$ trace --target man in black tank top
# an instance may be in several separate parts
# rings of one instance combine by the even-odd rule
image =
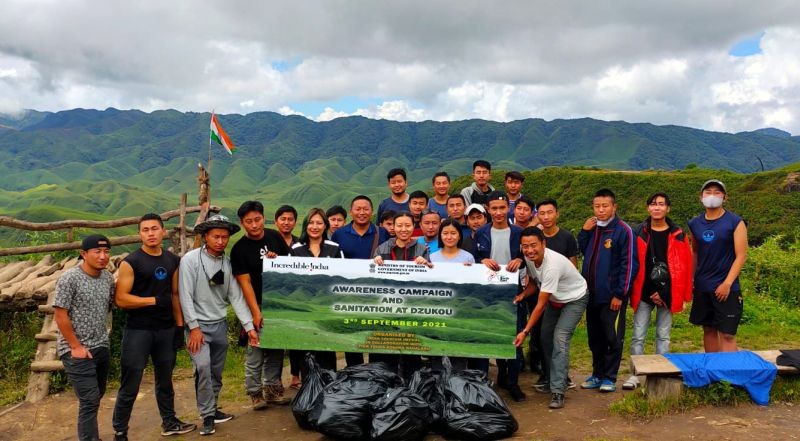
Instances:
[[[179,257],[161,247],[165,232],[162,219],[156,213],[143,215],[139,223],[139,235],[143,243],[142,247],[125,258],[120,265],[115,304],[126,312],[127,320],[123,335],[121,354],[121,371],[120,388],[115,405],[112,423],[115,431],[115,441],[127,440],[128,425],[147,361],[151,358],[155,379],[155,395],[162,422],[162,436],[188,433],[197,427],[193,424],[187,424],[177,419],[174,407],[174,395],[172,376],[176,358],[176,352],[183,344],[183,319],[178,298],[178,279]]]

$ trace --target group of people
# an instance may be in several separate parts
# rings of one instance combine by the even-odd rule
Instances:
[[[114,304],[127,315],[121,347],[121,379],[112,421],[116,440],[128,440],[128,423],[148,359],[153,365],[156,398],[164,436],[183,434],[198,428],[175,417],[172,377],[177,351],[186,347],[194,366],[197,407],[201,417],[200,435],[214,434],[216,425],[234,418],[217,406],[229,341],[226,317],[229,304],[241,324],[240,343],[246,347],[245,388],[255,410],[288,402],[282,380],[285,350],[260,348],[258,332],[265,322],[262,310],[262,259],[288,255],[309,258],[373,259],[377,265],[389,260],[404,260],[423,265],[451,262],[519,273],[519,294],[508,302],[516,304],[517,358],[497,361],[497,383],[517,402],[527,399],[518,382],[524,363],[522,344],[530,336],[530,369],[541,374],[533,388],[551,396],[550,409],[563,408],[566,389],[576,387],[569,377],[569,349],[572,336],[585,311],[593,373],[579,386],[604,392],[615,392],[625,336],[625,314],[628,304],[635,310],[631,354],[643,354],[645,337],[655,310],[656,354],[669,351],[672,316],[694,297],[689,321],[703,327],[705,352],[736,350],[736,332],[742,313],[742,295],[737,278],[747,256],[747,231],[743,220],[723,207],[728,191],[723,183],[712,179],[702,185],[699,196],[705,211],[690,221],[686,232],[669,218],[670,197],[656,192],[645,201],[649,216],[634,229],[618,217],[615,193],[605,188],[597,191],[592,200],[593,215],[587,219],[577,237],[559,225],[558,201],[549,197],[536,203],[522,192],[525,176],[515,170],[504,175],[505,192],[491,186],[491,164],[480,159],[473,164],[473,183],[459,192],[451,192],[449,174],[440,171],[432,177],[433,197],[420,190],[408,194],[406,170],[392,169],[386,176],[391,195],[379,203],[374,224],[372,199],[361,194],[351,200],[349,212],[340,206],[311,209],[302,222],[299,237],[294,235],[299,213],[289,205],[279,206],[274,215],[275,229],[265,228],[264,206],[258,201],[245,201],[238,209],[239,224],[216,214],[194,228],[204,244],[180,258],[162,247],[166,232],[162,219],[156,214],[143,215],[138,225],[142,246],[122,261],[116,283],[107,269],[111,245],[106,237],[94,234],[82,240],[81,264],[65,272],[57,282],[54,305],[59,334],[57,349],[79,401],[78,434],[81,440],[98,440],[97,413],[108,375],[109,341],[104,316]],[[382,361],[405,377],[424,365],[421,355],[369,354],[369,362]],[[291,388],[299,388],[303,378],[303,350],[289,350]],[[488,370],[489,359],[454,359],[454,367]],[[317,350],[315,356],[321,367],[336,369],[336,353]],[[365,363],[364,353],[344,353],[347,366]],[[244,233],[226,255],[230,237],[244,228]],[[631,390],[640,384],[633,375],[621,385]],[[434,368],[442,362],[431,356]],[[584,257],[579,271],[578,254]]]

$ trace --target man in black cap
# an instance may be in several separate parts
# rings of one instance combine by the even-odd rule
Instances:
[[[689,221],[692,249],[696,264],[694,270],[694,297],[689,319],[691,323],[703,327],[705,352],[728,352],[737,351],[736,335],[743,311],[743,299],[738,277],[746,261],[747,255],[747,228],[743,219],[737,215],[727,210],[722,206],[728,197],[726,185],[717,179],[710,179],[701,186],[700,200],[704,207],[704,212]]]
[[[80,264],[64,272],[57,281],[53,305],[55,309],[54,318],[59,330],[57,345],[57,353],[63,362],[64,368],[79,401],[77,428],[79,440],[99,440],[97,417],[100,401],[105,392],[109,366],[109,342],[106,318],[114,298],[114,282],[111,273],[106,270],[110,256],[110,242],[107,237],[100,235],[90,235],[83,240],[80,255],[82,260]]]
[[[231,235],[239,231],[240,227],[230,222],[225,216],[215,214],[195,228],[195,233],[202,235],[204,244],[201,248],[190,251],[181,260],[179,274],[179,294],[185,325],[190,330],[187,348],[194,365],[197,404],[203,423],[199,434],[208,435],[215,433],[215,424],[229,421],[234,416],[220,411],[217,407],[218,396],[222,386],[222,377],[228,346],[226,314],[228,303],[232,306],[235,313],[248,335],[248,341],[251,346],[259,346],[259,340],[253,324],[253,319],[240,287],[232,273],[230,260],[224,253]]]
[[[112,422],[115,432],[115,441],[127,441],[128,425],[148,359],[152,359],[156,400],[162,421],[162,436],[185,434],[195,429],[197,425],[184,423],[178,419],[175,412],[172,376],[176,358],[176,351],[184,342],[183,321],[178,294],[178,269],[181,258],[161,247],[166,232],[161,218],[158,214],[150,213],[141,217],[138,226],[142,247],[127,256],[119,266],[115,300],[116,305],[126,312],[127,319],[122,341],[120,390],[117,395]]]

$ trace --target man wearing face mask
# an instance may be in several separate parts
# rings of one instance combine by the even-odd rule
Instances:
[[[195,369],[195,384],[198,409],[203,421],[200,435],[209,435],[215,433],[215,424],[228,421],[234,417],[217,409],[218,398],[222,385],[222,377],[228,346],[226,313],[228,304],[232,306],[236,315],[247,333],[249,346],[259,346],[259,338],[254,328],[253,319],[240,287],[232,273],[231,264],[225,252],[230,236],[240,230],[239,226],[232,223],[224,215],[213,215],[209,219],[195,227],[195,233],[202,236],[204,244],[201,248],[190,251],[181,259],[179,274],[179,296],[186,328],[190,329],[187,347]]]
[[[692,250],[695,263],[694,282],[694,299],[690,315],[690,323],[703,326],[705,352],[730,352],[737,351],[736,334],[743,310],[743,300],[738,278],[747,256],[747,231],[745,223],[740,217],[726,210],[722,207],[727,197],[727,189],[721,181],[714,179],[705,182],[701,188],[700,199],[705,208],[705,212],[690,220],[689,227],[692,238]]]

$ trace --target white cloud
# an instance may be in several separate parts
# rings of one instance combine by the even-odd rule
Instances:
[[[306,117],[308,117],[303,113],[295,110],[288,106],[282,106],[276,110],[276,112],[282,115],[287,116],[292,115],[296,115]]]
[[[769,124],[800,134],[800,10],[793,1],[746,2],[723,6],[715,2],[548,2],[509,1],[498,4],[459,1],[349,2],[344,0],[268,3],[195,1],[106,3],[76,0],[69,2],[33,2],[9,0],[0,16],[0,113],[22,109],[57,110],[75,107],[161,109],[228,112],[269,110],[306,116],[292,109],[290,103],[331,103],[354,97],[376,104],[346,111],[331,105],[314,118],[321,121],[349,115],[412,121],[480,118],[504,121],[533,117],[549,119],[585,117],[684,125],[726,131],[752,130]],[[733,43],[765,30],[761,54],[741,59],[726,55]],[[292,60],[290,68],[274,68],[274,61]]]
[[[329,121],[338,118],[342,117],[351,116],[352,115],[345,112],[337,111],[330,107],[326,107],[322,112],[316,119],[318,121]]]
[[[356,110],[355,114],[376,119],[382,119],[402,121],[421,121],[426,119],[426,113],[424,109],[415,108],[410,104],[402,100],[390,101],[368,108]]]

